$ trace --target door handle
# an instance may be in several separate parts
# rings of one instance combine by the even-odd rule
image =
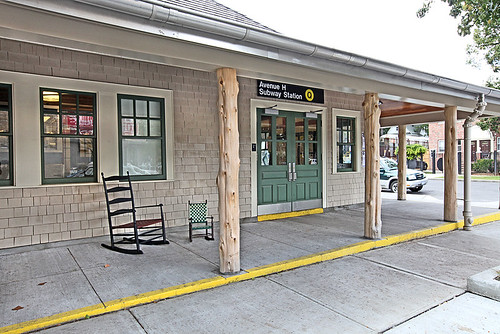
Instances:
[[[288,163],[288,180],[289,182],[293,181],[293,179],[292,164],[290,163]]]
[[[297,177],[296,168],[296,163],[292,163],[292,181],[296,181]]]

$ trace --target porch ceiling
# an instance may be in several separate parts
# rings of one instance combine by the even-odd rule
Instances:
[[[406,102],[400,101],[394,101],[381,99],[379,100],[383,103],[380,107],[381,111],[381,118],[387,117],[398,116],[402,116],[432,112],[438,111],[442,111],[444,107],[430,106],[424,105]]]
[[[427,105],[416,102],[401,101],[382,98],[379,100],[383,103],[380,106],[381,112],[380,125],[384,127],[391,126],[409,124],[415,124],[428,123],[440,121],[444,121],[444,105]],[[459,109],[457,112],[457,119],[465,119],[469,113]]]

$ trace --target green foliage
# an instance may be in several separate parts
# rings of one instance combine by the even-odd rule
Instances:
[[[493,170],[493,159],[478,159],[476,162],[472,163],[472,169],[474,172],[481,173],[485,173],[492,172]]]
[[[420,133],[423,129],[427,136],[429,135],[429,124],[418,124],[420,125],[415,125],[414,127],[415,131],[419,133]]]
[[[440,0],[450,5],[450,16],[461,19],[458,25],[458,34],[462,36],[473,35],[474,44],[469,47],[468,51],[469,55],[483,55],[487,62],[492,68],[494,72],[500,72],[500,1],[496,0]],[[425,0],[421,9],[417,11],[417,17],[422,18],[429,12],[431,5],[435,0]],[[494,81],[498,84],[498,79]]]
[[[427,152],[427,148],[419,144],[412,144],[406,146],[407,160],[413,160],[419,158],[419,157]],[[399,148],[396,148],[395,153],[397,156]]]
[[[496,134],[500,134],[500,118],[498,117],[490,117],[492,118],[487,118],[479,120],[476,124],[482,129],[480,130],[486,131],[488,130]]]

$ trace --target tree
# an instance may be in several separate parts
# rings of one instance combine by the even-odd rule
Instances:
[[[474,43],[468,47],[468,52],[470,57],[478,56],[484,53],[484,57],[495,73],[500,73],[500,0],[440,0],[450,5],[450,16],[461,19],[458,25],[458,34],[462,36],[473,34],[473,39]],[[496,117],[479,120],[477,123],[482,130],[489,130],[496,136],[500,136],[500,118]],[[417,17],[422,18],[429,12],[431,5],[435,0],[426,0],[421,9],[417,11]],[[500,89],[500,76],[495,78],[490,78],[485,85],[492,88]]]
[[[450,16],[461,19],[457,30],[459,35],[464,36],[472,34],[474,43],[468,47],[468,51],[471,56],[476,56],[484,53],[484,57],[495,73],[500,73],[500,2],[497,0],[440,0],[450,5]],[[417,11],[417,17],[422,18],[429,12],[431,5],[435,0],[426,0],[421,9]],[[492,85],[500,84],[500,80],[498,77]]]
[[[412,160],[416,159],[420,157],[427,152],[427,148],[419,144],[411,144],[406,146],[406,150],[407,160]],[[398,149],[397,147],[395,154],[397,155],[399,147]]]

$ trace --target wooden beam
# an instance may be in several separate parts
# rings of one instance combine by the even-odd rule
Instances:
[[[406,160],[407,162],[406,155],[406,125],[398,125],[398,143],[399,147],[398,152],[398,193],[397,200],[406,200],[406,195],[407,191],[406,186]]]
[[[381,111],[379,107],[379,101],[378,94],[366,92],[363,104],[364,112],[365,146],[366,151],[365,172],[365,194],[364,237],[371,239],[377,239],[381,238],[381,228],[382,224],[381,217],[381,197],[380,174],[380,158],[379,137],[380,125],[379,123]]]
[[[458,177],[457,140],[457,132],[456,128],[457,120],[457,107],[453,106],[447,106],[445,109],[445,142],[444,165],[444,221],[455,222],[457,221],[457,183]]]
[[[237,99],[239,91],[239,86],[236,75],[236,70],[228,68],[221,68],[217,70],[218,86],[219,138],[219,151],[220,157],[219,171],[217,179],[219,198],[220,239],[219,243],[220,273],[236,273],[240,271],[240,222],[239,199],[239,169],[240,165],[239,150],[238,109]]]

